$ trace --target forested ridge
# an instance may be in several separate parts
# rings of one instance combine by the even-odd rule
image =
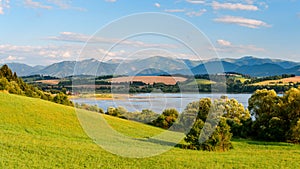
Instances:
[[[37,87],[26,83],[20,78],[17,76],[16,72],[12,72],[7,65],[3,65],[0,69],[0,90],[7,91],[8,93],[20,95],[37,98],[50,101],[61,104],[71,106],[73,106],[73,104],[64,93],[53,94],[49,93],[43,91]]]

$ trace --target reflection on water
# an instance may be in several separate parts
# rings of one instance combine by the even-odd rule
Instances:
[[[248,105],[248,100],[251,96],[251,94],[214,94],[210,93],[204,94],[186,94],[176,93],[172,94],[168,93],[146,93],[144,94],[138,94],[130,95],[123,99],[101,100],[81,98],[82,99],[72,99],[76,103],[84,103],[88,104],[97,105],[106,111],[108,107],[116,107],[121,106],[125,108],[131,112],[140,111],[144,109],[150,109],[157,113],[161,113],[164,109],[169,108],[176,108],[180,112],[182,112],[188,103],[199,100],[201,98],[210,98],[214,99],[219,98],[224,95],[230,98],[235,98],[238,102],[243,104],[246,108]]]

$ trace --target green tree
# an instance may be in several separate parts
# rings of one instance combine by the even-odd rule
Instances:
[[[283,116],[286,120],[286,126],[290,127],[289,128],[289,130],[286,135],[288,141],[296,143],[300,143],[300,137],[299,139],[300,131],[299,132],[300,124],[300,88],[292,88],[286,92],[285,93],[283,97],[284,103],[283,107],[285,108],[285,113],[282,114]]]
[[[62,93],[57,94],[56,96],[52,97],[51,94],[46,93],[36,87],[33,86],[26,83],[20,78],[18,78],[16,72],[12,73],[12,72],[8,67],[7,65],[3,65],[0,69],[0,90],[6,90],[10,93],[14,94],[23,95],[30,97],[40,98],[46,100],[52,101],[61,104],[67,105],[69,106],[73,106],[73,103],[69,100],[67,96]]]
[[[155,120],[152,122],[154,126],[160,127],[166,129],[170,128],[177,119],[179,115],[178,111],[176,109],[172,108],[170,109],[165,109],[161,115]]]
[[[208,98],[204,98],[200,100],[201,101],[190,103],[182,114],[193,114],[196,110],[197,115],[195,121],[195,122],[190,130],[186,135],[185,140],[189,145],[189,148],[194,149],[200,150],[217,151],[226,151],[232,148],[232,145],[230,141],[232,135],[230,132],[230,127],[227,123],[225,117],[223,117],[225,109],[224,105],[224,101],[220,100],[216,100],[213,102]],[[190,122],[192,119],[186,118],[184,119]],[[186,116],[189,117],[194,117],[192,116]]]
[[[253,94],[249,100],[249,104],[248,108],[251,113],[255,118],[252,127],[252,136],[255,138],[264,140],[275,141],[284,141],[286,132],[288,128],[285,121],[284,117],[281,115],[284,113],[283,106],[283,102],[281,97],[277,96],[277,93],[273,90],[262,89],[264,90],[258,90]]]
[[[5,77],[9,82],[14,79],[13,77],[13,73],[12,72],[6,64],[4,65],[0,68],[0,77]]]
[[[245,107],[235,99],[222,98],[224,99],[220,99],[220,103],[224,106],[223,117],[225,117],[227,121],[227,123],[230,127],[234,137],[247,137],[248,131],[247,127],[249,127],[250,126],[246,126],[247,122],[249,121],[251,116],[247,108],[246,110]]]
[[[298,143],[299,145],[300,141],[300,119],[299,119],[296,124],[292,126],[289,133],[289,137],[288,139],[290,140],[287,140],[294,143]]]

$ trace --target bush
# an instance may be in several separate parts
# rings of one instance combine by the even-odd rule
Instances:
[[[231,129],[227,122],[228,119],[232,119],[232,122],[235,124],[233,121],[238,117],[239,113],[234,111],[236,104],[228,104],[225,98],[218,100],[212,101],[208,98],[204,98],[197,102],[190,103],[184,111],[182,116],[187,116],[183,119],[181,116],[180,123],[189,123],[193,120],[188,118],[196,117],[195,122],[185,137],[185,141],[189,144],[188,148],[200,150],[217,151],[226,151],[233,148],[230,141],[232,136]],[[228,105],[232,106],[229,112]],[[186,115],[191,114],[190,117]]]
[[[178,118],[179,114],[177,110],[173,108],[171,109],[167,109],[163,111],[162,115],[160,115],[157,119],[152,122],[153,125],[159,127],[166,129],[170,128],[176,120]]]

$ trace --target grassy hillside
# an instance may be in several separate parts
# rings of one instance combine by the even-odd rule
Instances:
[[[194,80],[186,85],[189,85],[187,86],[201,85],[206,85],[215,84],[216,82],[210,80],[204,79],[196,79]]]
[[[97,146],[85,133],[80,125],[75,111],[73,108],[37,99],[20,96],[12,95],[0,92],[0,168],[300,168],[299,160],[300,158],[300,146],[283,143],[270,143],[242,140],[237,140],[233,142],[235,148],[229,152],[221,153],[186,150],[174,148],[172,150],[155,157],[137,159],[121,157],[110,153]],[[157,128],[108,116],[93,114],[93,117],[97,118],[104,117],[113,128],[129,136],[140,138],[150,137],[163,131]],[[79,111],[77,115],[84,116],[89,116],[91,112],[83,111]]]

